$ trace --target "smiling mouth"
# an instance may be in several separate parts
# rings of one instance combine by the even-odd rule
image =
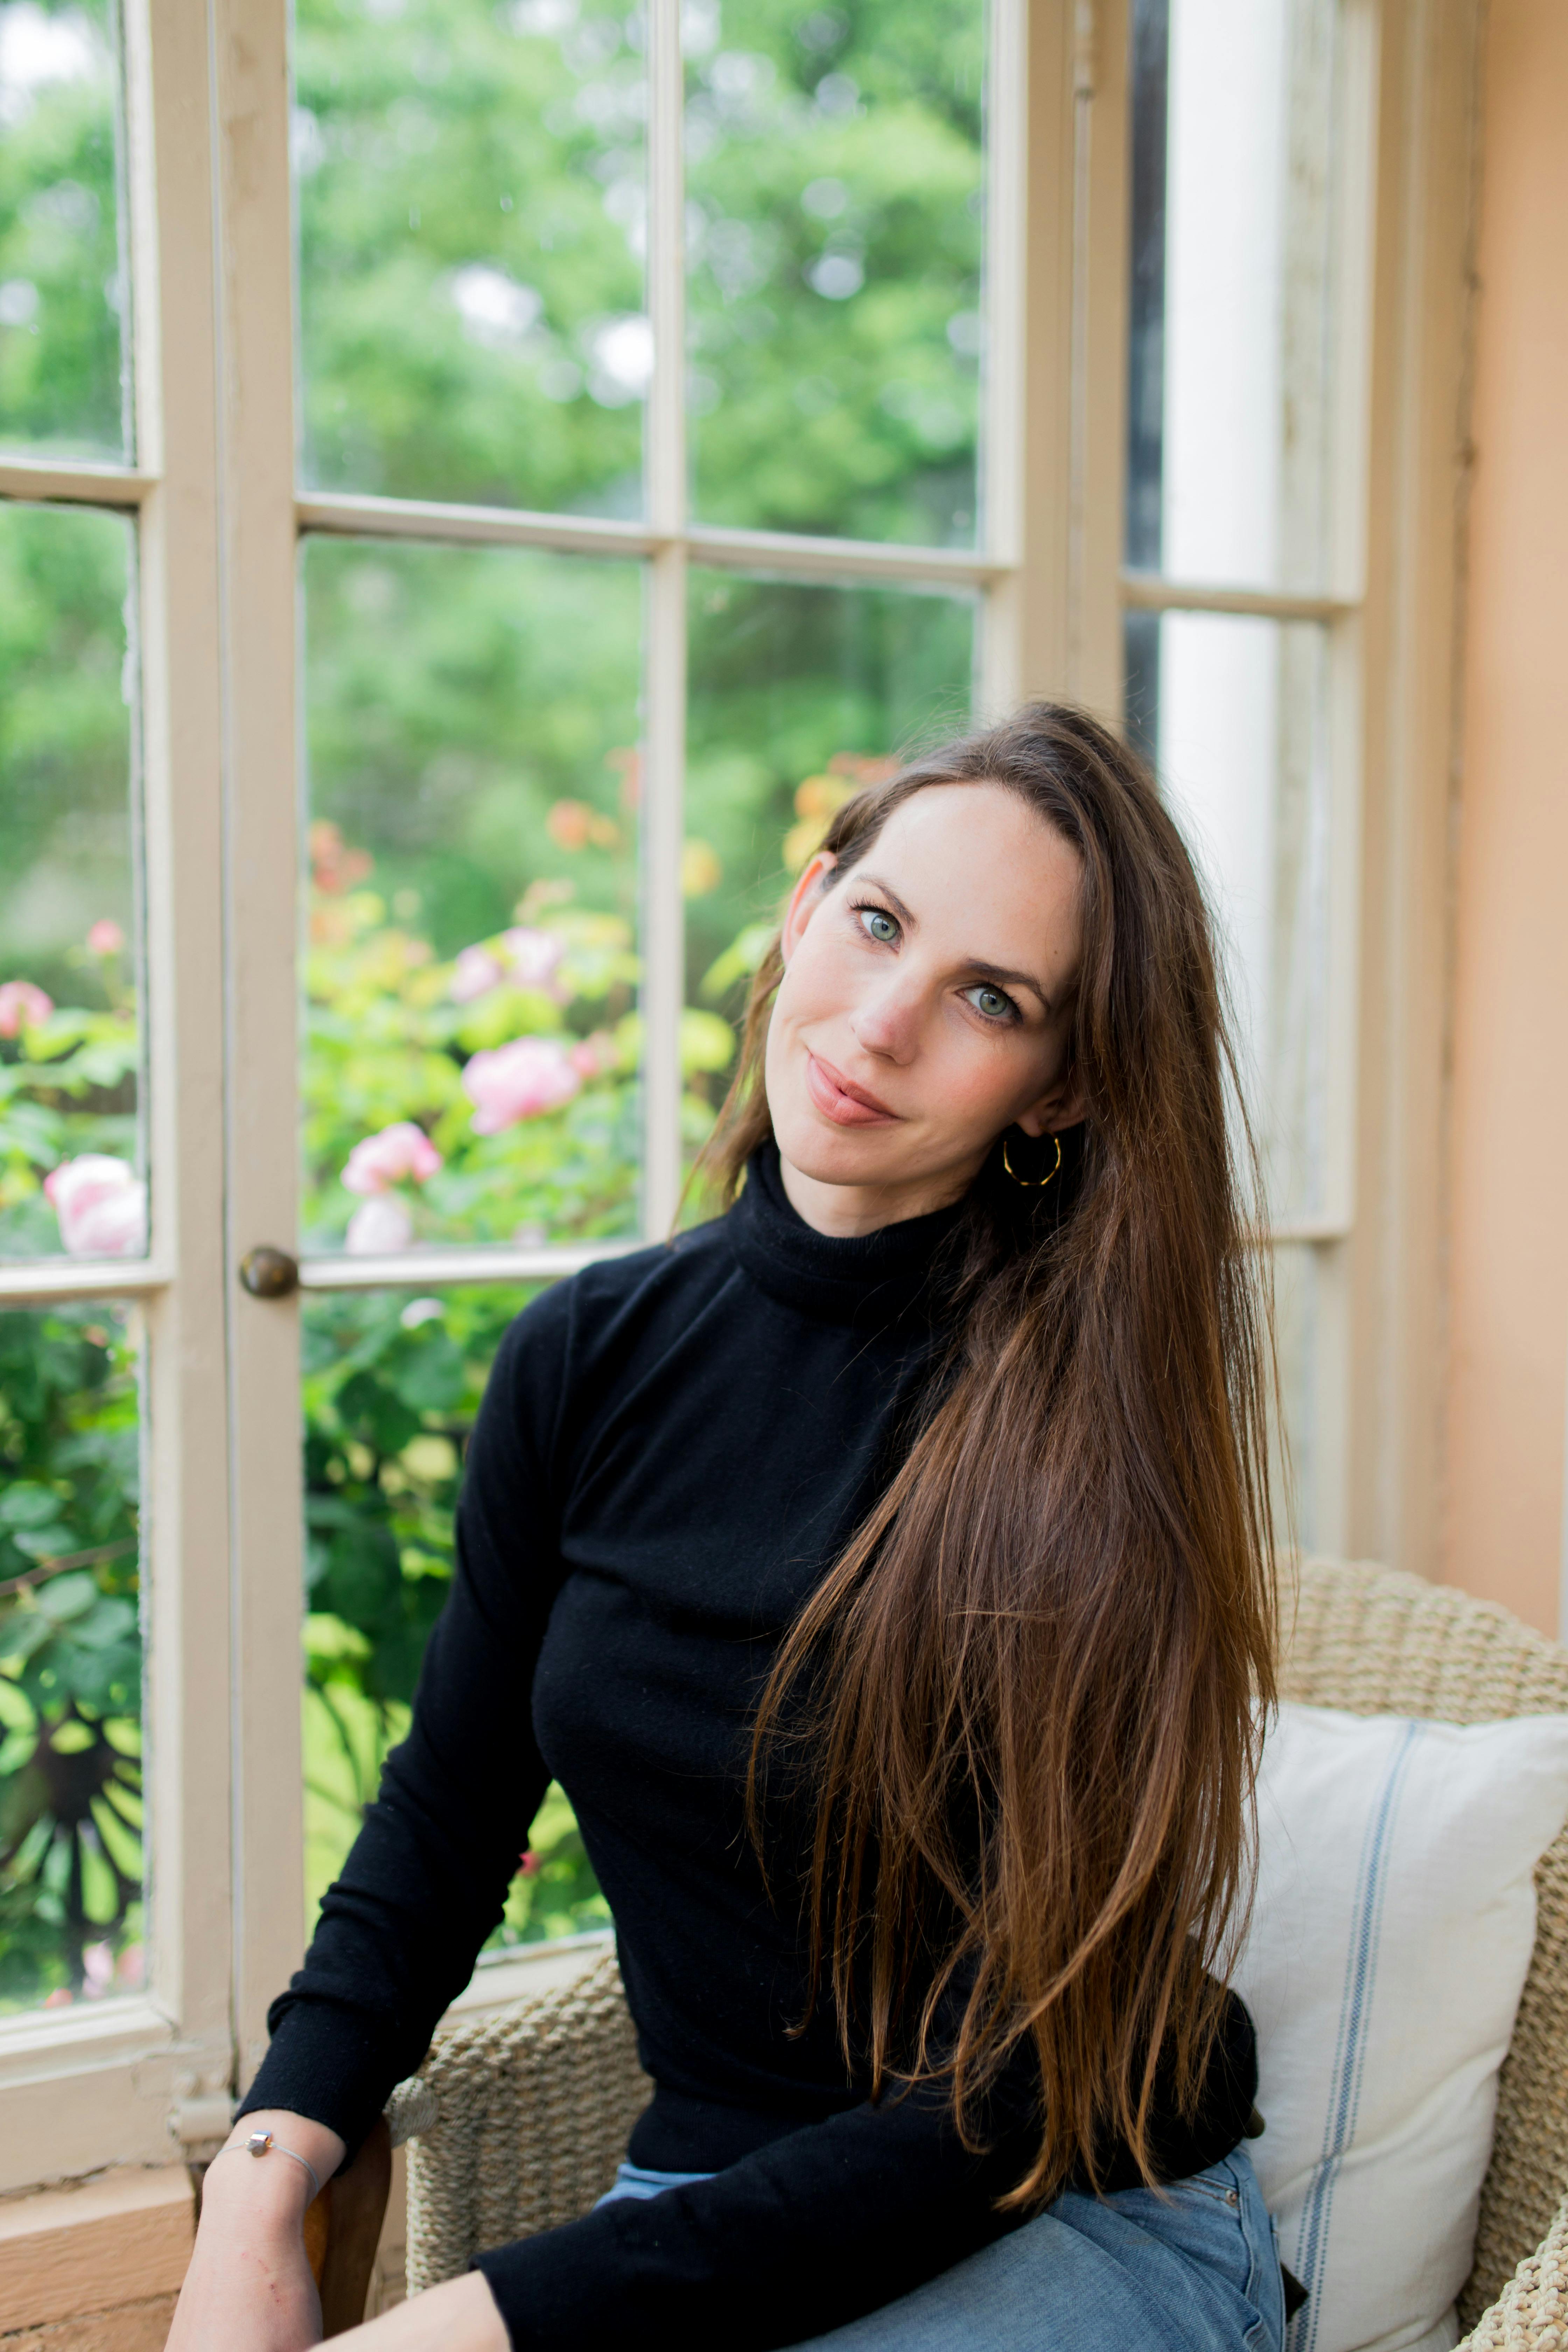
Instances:
[[[807,1048],[805,1081],[807,1091],[816,1108],[837,1124],[849,1128],[895,1123],[899,1116],[867,1090],[855,1085]]]

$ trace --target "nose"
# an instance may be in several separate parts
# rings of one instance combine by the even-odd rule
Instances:
[[[850,1014],[849,1026],[857,1043],[869,1055],[901,1066],[912,1059],[918,1045],[919,1010],[916,992],[901,981],[902,975],[892,974],[861,999]]]

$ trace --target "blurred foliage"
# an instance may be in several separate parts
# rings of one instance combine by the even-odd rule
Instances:
[[[298,0],[294,154],[299,200],[307,471],[321,488],[632,515],[642,507],[641,411],[651,352],[644,286],[647,239],[645,16],[557,0]],[[852,0],[830,8],[787,0],[686,0],[689,349],[696,509],[710,521],[944,543],[973,539],[980,328],[982,10],[975,0]]]
[[[695,510],[709,522],[929,543],[973,543],[981,320],[983,9],[972,0],[859,0],[826,7],[782,0],[708,0],[685,13],[689,378]]]
[[[141,1821],[141,1650],[137,1604],[138,1342],[133,1314],[100,1305],[0,1312],[0,2009],[140,1982]]]
[[[58,454],[120,459],[129,455],[129,402],[122,369],[122,319],[129,315],[118,197],[116,83],[113,9],[107,0],[11,0],[0,7],[0,443]]]

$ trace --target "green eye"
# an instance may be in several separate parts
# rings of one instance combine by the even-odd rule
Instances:
[[[1011,1000],[1001,991],[986,985],[980,985],[967,992],[969,1000],[984,1017],[993,1020],[1005,1020],[1015,1015],[1016,1010]]]
[[[890,916],[875,908],[862,909],[865,927],[869,936],[880,943],[890,943],[898,938],[898,925]]]

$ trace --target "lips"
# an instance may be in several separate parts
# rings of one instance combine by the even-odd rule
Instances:
[[[864,1087],[860,1087],[808,1049],[806,1056],[805,1086],[815,1108],[834,1123],[846,1127],[870,1127],[894,1123],[899,1116]]]

